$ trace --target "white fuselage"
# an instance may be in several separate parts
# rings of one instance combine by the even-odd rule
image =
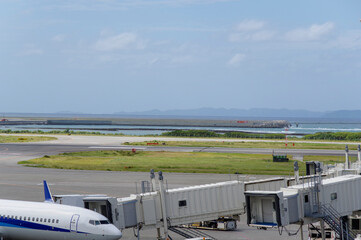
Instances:
[[[0,236],[5,240],[84,240],[118,240],[121,236],[121,232],[113,225],[108,222],[107,218],[95,212],[82,208],[57,204],[51,203],[27,202],[23,201],[4,200],[0,200]]]

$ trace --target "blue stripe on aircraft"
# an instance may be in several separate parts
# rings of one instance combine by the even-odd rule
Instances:
[[[23,228],[31,229],[36,230],[43,230],[59,232],[71,232],[70,230],[41,224],[14,219],[7,219],[1,218],[0,221],[0,226],[6,227]],[[88,234],[86,233],[77,231],[79,232],[77,233],[81,233]]]

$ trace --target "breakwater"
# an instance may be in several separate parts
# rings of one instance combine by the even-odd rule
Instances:
[[[0,125],[105,125],[140,126],[159,127],[163,126],[186,127],[216,127],[239,128],[285,128],[290,126],[290,122],[283,120],[208,120],[186,119],[128,119],[102,120],[75,120],[63,119],[57,120],[52,119],[50,120],[43,120],[35,121],[31,120],[18,121],[20,120],[14,121],[9,120],[7,121],[1,121]]]

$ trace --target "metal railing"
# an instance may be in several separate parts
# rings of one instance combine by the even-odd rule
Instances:
[[[182,228],[174,227],[170,227],[169,230],[177,234],[186,238],[193,238],[200,237],[204,237],[208,239],[211,239],[216,240],[215,238],[207,234],[202,231],[196,229]]]
[[[337,211],[335,208],[334,208],[329,204],[321,206],[322,218],[339,236],[341,240],[354,240],[357,236],[357,234],[353,231],[351,229],[347,221],[344,221],[342,217]]]

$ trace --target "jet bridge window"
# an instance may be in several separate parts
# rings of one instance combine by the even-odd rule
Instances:
[[[304,197],[304,202],[307,203],[309,202],[309,197],[310,196],[306,195]]]
[[[360,219],[352,219],[351,222],[352,230],[360,230]]]
[[[330,197],[331,195],[331,200],[336,200],[337,198],[337,193],[331,193]]]
[[[187,205],[187,201],[185,200],[180,200],[179,203],[179,207],[186,207]]]

